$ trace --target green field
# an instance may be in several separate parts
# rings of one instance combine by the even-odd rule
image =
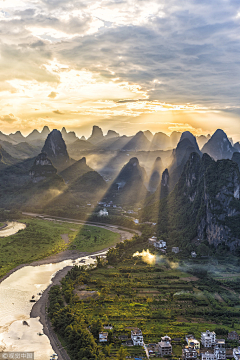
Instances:
[[[114,359],[122,343],[118,338],[121,334],[130,337],[131,328],[138,327],[142,330],[145,343],[155,343],[160,341],[161,337],[167,334],[172,338],[181,338],[183,345],[186,334],[193,334],[200,340],[201,332],[206,330],[215,331],[220,338],[226,338],[228,331],[240,331],[239,319],[240,315],[240,281],[236,278],[216,280],[210,273],[205,272],[206,264],[201,270],[201,263],[197,263],[199,277],[186,271],[194,261],[189,261],[188,265],[170,262],[166,259],[157,265],[148,265],[139,258],[130,256],[137,250],[141,251],[145,245],[141,238],[136,238],[131,242],[117,245],[117,249],[112,249],[107,257],[108,262],[102,263],[96,268],[88,270],[84,270],[77,267],[62,281],[62,288],[55,288],[59,297],[59,302],[53,305],[52,318],[56,331],[64,331],[64,323],[69,320],[68,314],[78,314],[82,328],[91,327],[99,320],[98,329],[100,324],[105,325],[109,324],[113,325],[112,346],[109,358]],[[84,284],[85,290],[94,291],[98,294],[97,298],[81,299],[76,291]],[[181,354],[181,345],[175,344],[173,348],[173,355],[178,358]],[[64,298],[69,305],[65,306],[60,298]],[[135,349],[126,347],[131,354]],[[78,321],[73,315],[72,322]],[[219,263],[219,268],[227,266]],[[75,359],[74,351],[70,356]],[[58,301],[54,295],[54,302]],[[104,353],[105,347],[101,345]]]
[[[32,262],[57,253],[71,247],[76,250],[90,252],[97,251],[113,245],[120,240],[119,235],[108,230],[96,227],[75,224],[71,224],[64,222],[40,220],[41,219],[23,219],[22,222],[26,223],[27,227],[16,234],[5,238],[0,238],[0,278],[6,274],[9,271],[18,265]],[[68,236],[69,241],[64,241],[61,236],[64,234]],[[76,246],[71,245],[76,244]]]
[[[92,252],[101,250],[110,246],[114,246],[116,243],[120,241],[120,235],[118,234],[102,228],[93,226],[83,226],[77,233],[74,239],[70,248],[75,248],[79,250],[80,251]],[[75,223],[74,226],[75,228]]]

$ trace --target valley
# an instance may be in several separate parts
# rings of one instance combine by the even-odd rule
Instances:
[[[240,0],[203,1],[199,0],[2,0],[0,10],[0,360],[240,360],[240,51]]]
[[[11,270],[20,265],[34,262],[45,259],[47,263],[53,261],[53,256],[57,256],[53,262],[62,261],[66,259],[79,257],[79,252],[84,253],[96,251],[104,249],[114,245],[121,240],[121,233],[114,232],[114,227],[110,230],[89,225],[80,224],[73,221],[69,222],[65,221],[50,221],[39,219],[26,218],[21,220],[22,227],[26,230],[20,230],[17,234],[8,236],[0,240],[0,279]],[[63,237],[64,234],[67,235],[68,241],[66,242]],[[131,238],[132,234],[128,233],[124,235]]]
[[[188,131],[168,135],[161,133],[139,132],[133,136],[122,136],[111,130],[105,136],[99,127],[94,126],[89,139],[78,138],[75,133],[55,129],[51,131],[46,127],[41,132],[35,131],[23,140],[28,144],[23,146],[20,134],[0,135],[0,221],[20,224],[23,228],[13,235],[0,238],[0,268],[1,286],[16,278],[9,286],[18,291],[18,285],[25,279],[33,292],[34,286],[39,286],[42,290],[30,315],[30,308],[25,309],[26,293],[21,289],[24,301],[14,316],[14,333],[20,326],[19,319],[28,319],[33,329],[44,330],[43,340],[47,353],[56,352],[60,359],[115,359],[120,357],[143,358],[152,350],[156,360],[160,355],[157,344],[166,333],[173,339],[171,358],[179,358],[185,343],[185,336],[190,333],[197,338],[208,329],[224,337],[229,331],[240,331],[238,319],[240,304],[239,275],[240,233],[239,221],[240,211],[240,157],[238,143],[234,144],[220,128],[211,136],[195,136]],[[148,346],[132,346],[131,332],[138,328]],[[160,240],[166,243],[164,249],[156,250],[149,238],[156,242]],[[106,345],[98,340],[101,333],[109,337]],[[11,332],[10,327],[3,335],[5,341]],[[228,342],[230,357],[234,343]],[[45,356],[38,353],[39,341],[36,350],[40,360]],[[29,335],[27,327],[22,338]],[[36,320],[40,314],[42,325]],[[136,257],[143,250],[148,252]],[[45,283],[40,282],[47,275]],[[37,341],[32,335],[31,342]],[[52,280],[57,270],[56,280]],[[15,297],[12,304],[18,303]],[[48,314],[44,311],[49,305]]]

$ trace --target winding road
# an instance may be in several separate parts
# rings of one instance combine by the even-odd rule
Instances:
[[[22,214],[28,216],[45,220],[52,221],[52,220],[71,223],[100,227],[120,234],[122,242],[123,241],[127,239],[131,239],[134,234],[136,234],[140,236],[142,234],[141,231],[120,226],[116,225],[98,222],[85,221],[68,218],[62,217],[52,216],[44,214],[33,213],[29,212],[22,212]]]

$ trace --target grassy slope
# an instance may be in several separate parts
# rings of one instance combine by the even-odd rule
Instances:
[[[69,238],[69,244],[74,243],[76,238],[76,248],[81,251],[88,251],[90,252],[97,251],[112,245],[119,241],[119,235],[108,230],[100,228],[89,226],[48,221],[36,219],[26,219],[21,221],[27,224],[26,229],[6,238],[0,238],[0,278],[6,274],[9,271],[18,265],[31,262],[42,259],[46,257],[59,252],[65,250],[68,246],[61,237],[61,234],[68,234]]]
[[[91,252],[100,250],[110,246],[114,246],[120,239],[120,235],[99,227],[84,226],[81,229],[77,234],[72,244],[74,244],[78,250],[83,251]]]

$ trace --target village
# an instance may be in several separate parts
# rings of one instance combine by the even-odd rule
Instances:
[[[118,339],[122,341],[122,346],[126,348],[127,350],[134,347],[135,351],[128,351],[129,355],[125,358],[133,358],[136,360],[151,358],[160,359],[164,358],[179,359],[181,358],[187,360],[191,359],[212,360],[224,360],[231,359],[240,360],[239,334],[235,331],[230,331],[226,334],[219,336],[213,331],[208,330],[201,332],[201,336],[198,340],[193,334],[189,334],[181,338],[172,338],[167,335],[160,337],[160,342],[149,343],[149,337],[147,343],[144,340],[143,331],[139,328],[132,328],[131,333],[118,336]],[[159,240],[156,236],[148,237],[148,244],[162,254],[166,254],[167,250],[167,242],[163,240]],[[112,326],[104,327],[105,332],[99,332],[99,343],[108,343],[108,333],[106,330],[114,331]],[[170,251],[175,254],[178,254],[180,250],[179,247],[172,247]],[[197,257],[196,251],[191,251],[191,257],[193,258]],[[136,355],[136,348],[139,348],[138,356]],[[175,351],[177,345],[179,351]]]
[[[154,247],[157,250],[166,255],[167,245],[166,241],[162,240],[158,240],[156,236],[152,236],[152,237],[148,239],[148,241],[149,245]],[[180,250],[179,247],[172,247],[172,253],[177,254],[178,254]],[[191,252],[191,257],[193,258],[197,257],[197,253],[194,251]]]
[[[146,358],[168,358],[177,357],[173,352],[173,344],[183,344],[182,353],[182,359],[187,360],[200,358],[202,360],[224,360],[231,359],[240,360],[240,346],[234,348],[226,347],[226,339],[216,339],[216,333],[213,331],[206,330],[206,332],[202,332],[200,341],[196,339],[194,335],[190,334],[185,336],[185,339],[178,338],[172,339],[167,335],[163,336],[158,343],[145,344],[141,329],[137,328],[131,330],[131,339],[127,335],[123,335],[118,338],[123,341],[121,345],[129,347],[135,346],[142,347],[146,353],[146,357],[134,357],[135,360],[138,360]],[[235,331],[228,332],[227,340],[239,342],[239,334]],[[99,332],[99,343],[108,343],[108,332]],[[112,326],[107,326],[104,330],[113,330]],[[128,358],[132,358],[129,355]]]

